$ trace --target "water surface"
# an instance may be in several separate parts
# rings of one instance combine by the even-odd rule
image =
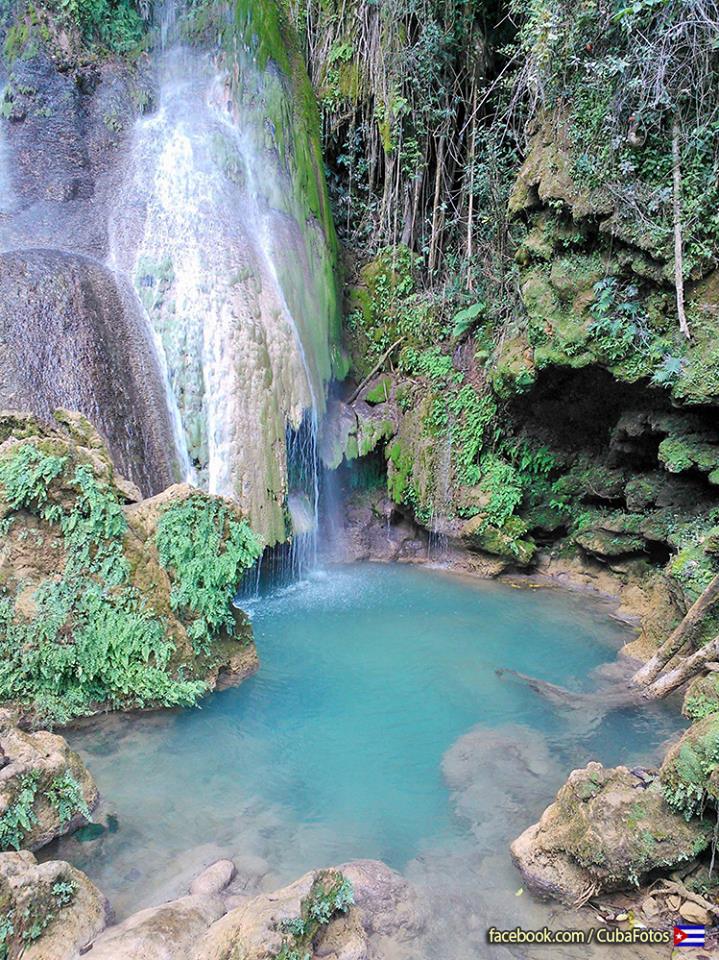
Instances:
[[[610,616],[611,608],[584,595],[468,580],[424,568],[370,564],[332,568],[304,582],[249,602],[262,669],[239,688],[209,697],[199,710],[106,720],[69,738],[87,760],[104,796],[103,814],[115,813],[119,829],[93,842],[63,841],[61,853],[83,869],[107,893],[119,915],[185,890],[195,870],[220,855],[236,858],[248,889],[272,889],[309,869],[360,857],[379,858],[403,872],[430,896],[438,912],[435,934],[446,952],[450,927],[458,941],[444,959],[483,956],[484,928],[505,916],[515,924],[519,901],[513,896],[521,881],[508,860],[507,843],[538,816],[570,769],[596,758],[606,763],[651,761],[660,744],[676,730],[677,714],[660,706],[617,711],[557,710],[525,685],[494,671],[505,666],[579,691],[592,689],[594,672],[612,658],[631,632]],[[450,750],[470,730],[469,750]],[[464,903],[462,924],[450,921],[459,903]],[[542,919],[546,922],[547,907],[531,906]]]

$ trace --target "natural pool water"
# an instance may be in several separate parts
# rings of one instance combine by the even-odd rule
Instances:
[[[310,869],[361,857],[377,858],[404,872],[426,894],[435,912],[426,955],[451,960],[504,954],[483,944],[488,924],[546,923],[549,909],[515,893],[521,882],[509,859],[507,843],[539,816],[570,769],[596,758],[607,764],[652,761],[661,743],[677,730],[677,713],[660,706],[604,712],[596,707],[560,710],[523,683],[494,671],[505,667],[579,691],[591,691],[595,673],[632,634],[611,616],[611,607],[586,596],[552,589],[515,589],[505,584],[471,580],[424,568],[365,564],[330,568],[300,583],[249,602],[262,669],[241,687],[209,697],[199,710],[107,719],[69,735],[94,773],[104,798],[101,815],[115,814],[118,828],[89,843],[68,838],[56,852],[85,870],[109,897],[119,916],[184,891],[196,870],[221,855],[236,859],[248,889],[272,889]],[[471,730],[462,750],[452,746]]]

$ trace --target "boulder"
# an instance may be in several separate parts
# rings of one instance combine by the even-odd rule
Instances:
[[[190,894],[210,896],[221,892],[230,884],[236,873],[236,868],[231,860],[221,859],[208,866],[199,876],[194,879],[190,887]]]
[[[510,517],[501,528],[489,523],[485,516],[479,515],[466,521],[461,530],[461,539],[470,550],[479,550],[500,557],[513,565],[527,566],[533,561],[536,551],[536,545],[531,541],[523,538],[527,531],[527,524],[518,517]]]
[[[143,910],[133,915],[123,922],[109,928],[96,939],[87,955],[90,960],[188,960],[195,945],[209,927],[224,914],[225,908],[222,899],[216,896],[190,895],[161,905]]]
[[[22,851],[18,853],[0,853],[0,956],[15,960],[77,960],[84,949],[105,926],[109,908],[106,900],[85,875],[68,864],[60,861],[51,861],[39,864],[31,853]]]
[[[332,912],[329,922],[321,924],[312,942],[311,956],[325,960],[381,960],[403,944],[411,943],[423,928],[414,894],[400,875],[377,861],[355,861],[327,871],[312,871],[283,889],[253,898],[235,909],[213,925],[195,947],[191,960],[234,960],[238,956],[245,960],[272,960],[286,944],[292,949],[293,921],[307,917],[318,891],[342,878],[351,884],[354,904]]]
[[[114,462],[148,495],[159,492],[182,476],[163,379],[152,338],[136,297],[128,283],[96,260],[59,250],[30,250],[0,253],[0,407],[13,406],[28,410],[48,421],[57,407],[70,408],[92,418],[107,440]]]
[[[538,893],[568,902],[580,900],[589,894],[637,886],[647,874],[659,868],[668,869],[693,858],[710,844],[711,827],[700,821],[688,822],[673,811],[665,801],[661,783],[650,775],[637,776],[624,767],[606,768],[593,761],[585,768],[573,771],[537,824],[530,827],[510,845],[512,856],[527,885]]]
[[[97,787],[79,755],[70,748],[63,737],[44,731],[25,733],[12,722],[16,719],[9,711],[0,710],[0,832],[0,850],[15,848],[36,850],[60,836],[71,832],[88,821],[89,816],[98,799]]]

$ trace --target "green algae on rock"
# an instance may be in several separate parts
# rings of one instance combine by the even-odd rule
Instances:
[[[712,828],[708,823],[695,820],[688,822],[672,810],[665,800],[660,782],[650,776],[643,781],[624,767],[609,769],[592,761],[583,769],[573,771],[537,824],[527,829],[511,846],[512,857],[528,885],[537,892],[570,902],[579,901],[588,894],[637,886],[652,871],[671,868],[691,860],[710,845]]]
[[[150,500],[132,504],[138,493],[117,475],[104,444],[83,417],[61,414],[54,426],[41,426],[31,419],[20,417],[22,440],[13,433],[18,416],[3,416],[6,438],[0,447],[0,492],[5,543],[1,562],[0,639],[5,665],[0,683],[0,698],[15,703],[36,720],[60,722],[105,709],[189,705],[226,675],[246,676],[257,664],[248,621],[232,604],[233,590],[260,550],[237,506],[186,487],[173,488]],[[217,593],[209,610],[199,585],[203,574],[211,575]],[[187,530],[161,522],[172,515],[186,518]],[[197,542],[197,519],[202,519],[203,543]]]

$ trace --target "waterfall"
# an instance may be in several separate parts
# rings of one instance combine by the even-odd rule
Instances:
[[[155,110],[135,123],[128,170],[110,219],[111,264],[131,277],[154,335],[169,390],[168,402],[188,473],[207,490],[240,500],[252,524],[269,545],[286,539],[286,515],[292,519],[293,566],[303,566],[315,556],[318,504],[317,427],[325,406],[325,387],[331,366],[329,319],[336,305],[325,288],[332,271],[326,236],[306,208],[276,142],[267,104],[280,102],[286,119],[288,93],[271,65],[261,71],[248,50],[236,50],[234,77],[208,52],[192,49],[173,39],[174,10],[167,7],[163,19],[164,48],[159,57],[159,96]]]

